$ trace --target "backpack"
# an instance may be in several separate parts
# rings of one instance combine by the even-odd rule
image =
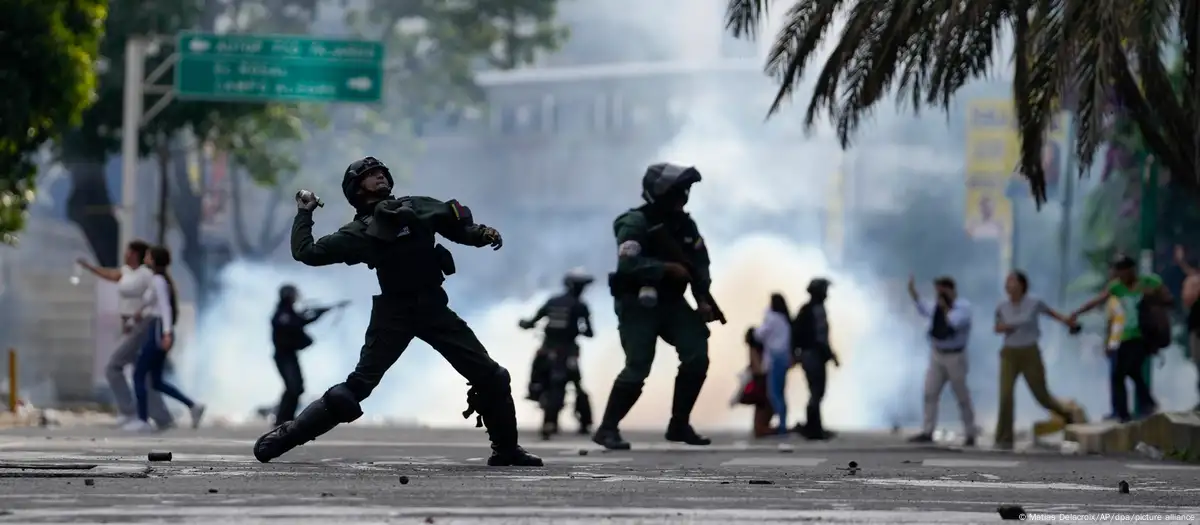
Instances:
[[[807,303],[801,307],[793,321],[791,326],[793,358],[795,362],[800,363],[800,355],[804,349],[811,349],[815,346],[816,340],[813,330],[813,316],[811,303]]]
[[[1138,319],[1145,349],[1149,354],[1154,355],[1164,348],[1170,346],[1172,342],[1171,333],[1171,325],[1168,310],[1166,306],[1144,297],[1138,304]]]

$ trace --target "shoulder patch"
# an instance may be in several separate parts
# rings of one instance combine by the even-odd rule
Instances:
[[[642,248],[639,242],[633,240],[629,240],[620,244],[618,248],[618,256],[621,258],[633,257],[637,256],[642,252]]]
[[[460,203],[455,199],[446,202],[447,203],[456,220],[462,221],[469,224],[473,223],[473,218],[470,209]]]

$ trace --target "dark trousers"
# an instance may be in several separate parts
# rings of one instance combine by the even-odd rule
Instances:
[[[144,421],[148,420],[148,385],[155,390],[179,401],[189,408],[194,406],[193,401],[186,396],[171,384],[166,383],[163,377],[168,352],[161,347],[162,329],[160,320],[155,320],[135,363],[133,382],[137,405],[137,417]]]
[[[495,383],[497,375],[504,369],[489,356],[485,348],[464,320],[448,307],[445,292],[439,290],[417,297],[394,299],[384,296],[374,296],[371,318],[357,365],[347,378],[345,385],[360,402],[368,397],[378,385],[387,371],[397,360],[415,337],[430,345],[462,376],[473,385],[490,385]]]
[[[825,394],[827,382],[827,373],[826,360],[822,357],[811,352],[803,352],[801,356],[801,365],[807,380],[810,396],[806,410],[806,431],[811,434],[822,433],[824,430],[820,407],[822,401]]]
[[[1121,343],[1113,357],[1110,378],[1110,385],[1114,415],[1121,420],[1129,420],[1130,416],[1126,380],[1132,380],[1134,387],[1135,402],[1144,416],[1153,410],[1156,405],[1149,387],[1144,369],[1145,364],[1148,357],[1141,339],[1134,339]]]
[[[302,372],[298,358],[297,352],[286,350],[276,350],[274,357],[275,364],[284,384],[284,391],[279,402],[274,424],[278,425],[294,419],[300,398],[304,391],[304,385]]]
[[[551,424],[557,427],[560,412],[565,406],[566,392],[568,385],[573,385],[575,396],[575,415],[582,428],[590,427],[592,420],[590,401],[582,386],[581,375],[578,366],[578,347],[571,343],[545,347],[538,352],[545,355],[547,369],[543,374],[545,389],[539,400],[544,412],[544,423]]]

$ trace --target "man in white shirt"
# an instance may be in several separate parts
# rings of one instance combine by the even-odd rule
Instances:
[[[931,346],[931,361],[925,378],[924,395],[924,422],[922,432],[909,440],[918,443],[932,443],[937,419],[940,394],[948,381],[958,402],[965,433],[965,446],[974,446],[978,429],[975,423],[973,408],[966,379],[968,369],[965,351],[971,330],[971,314],[969,302],[957,296],[955,281],[948,277],[941,277],[934,281],[937,297],[928,301],[922,301],[917,292],[914,278],[909,278],[908,291],[920,314],[931,320],[928,335]]]
[[[142,263],[150,246],[141,240],[133,240],[126,248],[122,268],[103,268],[94,266],[80,258],[77,263],[101,279],[116,283],[118,292],[118,308],[122,325],[122,337],[105,368],[105,375],[111,389],[118,412],[118,425],[124,425],[136,418],[135,399],[125,375],[125,369],[134,363],[151,325],[151,319],[143,315],[147,307],[146,296],[154,273]],[[161,430],[174,426],[173,418],[166,407],[160,393],[151,388],[148,400],[150,417]]]

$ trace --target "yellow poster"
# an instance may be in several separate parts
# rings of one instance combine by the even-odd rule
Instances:
[[[843,203],[845,181],[843,163],[839,161],[837,170],[830,176],[827,192],[825,214],[825,252],[831,263],[836,265],[841,263],[844,246],[844,207]]]
[[[967,120],[967,166],[966,181],[968,186],[977,187],[983,186],[1005,188],[1011,185],[1021,188],[1027,188],[1028,184],[1018,170],[1020,155],[1020,145],[1015,112],[1011,98],[977,100],[969,102]],[[1052,199],[1057,194],[1065,163],[1065,127],[1068,116],[1064,113],[1052,121],[1042,153],[1043,168],[1046,174],[1047,192]]]
[[[965,182],[967,189],[965,228],[970,236],[977,239],[994,239],[999,243],[1002,269],[1006,272],[1012,267],[1012,235],[1014,218],[1011,197],[1018,198],[1028,194],[1028,183],[1019,172],[1020,144],[1014,107],[1011,98],[973,100],[968,103],[966,122],[966,165]],[[1052,200],[1057,194],[1065,163],[1065,125],[1067,121],[1065,113],[1051,123],[1043,153],[1043,167],[1046,173],[1048,195]]]
[[[994,239],[1002,241],[1011,236],[1012,230],[1013,215],[1011,202],[1006,198],[1002,190],[989,187],[970,187],[967,192],[966,221],[966,230],[971,237],[978,239]]]

